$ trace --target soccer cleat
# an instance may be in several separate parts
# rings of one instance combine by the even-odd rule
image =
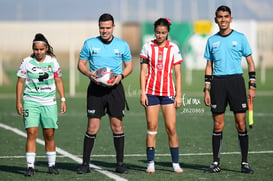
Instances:
[[[172,163],[173,169],[175,173],[182,173],[183,171],[184,170],[180,167],[179,163]]]
[[[85,174],[90,172],[90,170],[89,165],[81,165],[79,169],[77,171],[78,174]]]
[[[147,165],[146,173],[154,173],[155,171],[155,166],[153,160],[151,163],[150,161]]]
[[[248,163],[245,162],[241,164],[241,173],[254,174],[254,170],[251,169]]]
[[[54,165],[50,167],[48,167],[48,173],[54,175],[58,175],[59,173],[58,169],[55,167],[55,165]]]
[[[119,173],[124,174],[128,174],[128,169],[123,165],[125,164],[117,164],[116,168],[116,172]]]
[[[221,171],[221,169],[218,162],[213,162],[208,169],[205,170],[204,173],[216,173]]]
[[[30,167],[28,167],[24,175],[27,176],[34,176],[35,172],[34,168]]]

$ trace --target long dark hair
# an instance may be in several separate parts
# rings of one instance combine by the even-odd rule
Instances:
[[[154,33],[156,30],[157,26],[163,26],[167,27],[168,31],[169,32],[170,32],[170,28],[171,22],[169,18],[161,18],[157,19],[154,23]],[[168,41],[168,36],[166,38]]]
[[[169,31],[170,31],[170,27],[171,23],[170,19],[166,18],[161,18],[157,19],[154,23],[154,32],[157,26],[166,26],[168,30]]]
[[[46,53],[51,56],[55,57],[55,55],[53,51],[53,47],[48,43],[48,41],[43,34],[39,33],[37,33],[34,38],[33,40],[32,49],[34,49],[34,46],[36,42],[44,42],[48,48],[47,52]],[[35,57],[34,52],[33,54],[32,52],[31,57]]]

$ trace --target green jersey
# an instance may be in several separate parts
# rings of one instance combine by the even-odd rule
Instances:
[[[62,75],[61,70],[59,64],[56,59],[56,58],[46,55],[45,61],[41,62],[37,61],[36,59],[32,57],[28,57],[23,60],[22,63],[19,68],[17,74],[18,77],[26,79],[25,80],[25,85],[23,98],[25,102],[26,100],[33,101],[39,103],[43,105],[52,105],[56,104],[56,97],[55,95],[56,91],[56,87],[54,78],[57,77],[61,77]]]

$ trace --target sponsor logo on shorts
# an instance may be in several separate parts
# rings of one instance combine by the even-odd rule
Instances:
[[[211,108],[216,109],[217,105],[211,105]]]
[[[90,114],[95,114],[95,110],[88,110],[86,111]]]
[[[169,99],[173,101],[175,100],[175,96],[169,96]]]
[[[244,102],[242,105],[242,108],[246,108],[247,106],[246,102],[245,104]]]

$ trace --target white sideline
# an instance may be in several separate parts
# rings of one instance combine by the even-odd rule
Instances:
[[[96,165],[90,164],[90,167],[94,168],[94,170],[103,174],[108,177],[113,179],[117,181],[127,181],[127,179],[121,177],[108,171],[104,170]],[[56,152],[75,161],[80,164],[82,163],[82,159],[77,156],[74,155],[60,148],[56,147]],[[13,128],[7,125],[0,123],[0,127],[4,128],[5,129],[13,132],[20,136],[27,137],[26,133],[16,128]],[[45,145],[44,141],[38,138],[36,142],[42,145]]]

